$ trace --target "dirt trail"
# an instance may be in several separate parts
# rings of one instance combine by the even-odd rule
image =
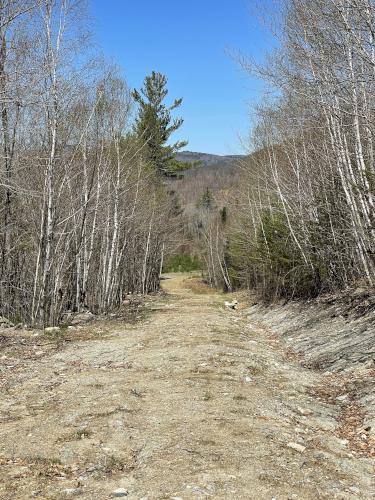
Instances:
[[[186,277],[181,274],[163,282],[169,297],[153,303],[153,312],[143,321],[133,326],[117,323],[111,332],[96,339],[73,342],[26,365],[0,399],[0,499],[18,499],[29,498],[62,499],[77,495],[83,499],[105,500],[117,495],[132,499],[318,499],[375,498],[373,461],[353,454],[345,441],[335,436],[337,409],[309,395],[310,388],[319,383],[321,375],[304,369],[287,359],[262,329],[247,323],[240,313],[223,310],[223,296],[210,293],[198,294],[186,287]]]

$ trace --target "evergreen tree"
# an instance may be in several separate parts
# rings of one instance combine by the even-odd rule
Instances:
[[[212,191],[207,186],[206,189],[203,194],[200,198],[198,202],[198,207],[201,207],[207,210],[211,210],[213,208],[214,204],[214,199]]]
[[[225,205],[223,208],[219,210],[220,215],[222,223],[225,224],[227,222],[228,214],[227,208]]]
[[[168,191],[168,192],[170,199],[170,213],[171,217],[177,217],[183,213],[183,209],[182,209],[178,194],[173,190]]]
[[[179,171],[186,169],[189,166],[183,162],[178,162],[175,157],[176,153],[182,148],[187,145],[187,141],[179,141],[171,145],[167,145],[169,138],[184,123],[182,118],[172,119],[171,112],[181,105],[183,99],[176,99],[171,106],[167,107],[163,102],[168,93],[166,76],[154,71],[150,76],[146,76],[143,86],[140,91],[133,89],[132,96],[139,107],[139,112],[135,123],[134,130],[136,138],[143,144],[144,157],[148,163],[152,166],[159,175],[170,176],[176,176]]]

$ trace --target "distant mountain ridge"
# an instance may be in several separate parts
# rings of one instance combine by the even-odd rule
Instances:
[[[206,153],[187,151],[177,152],[176,158],[177,160],[191,163],[196,162],[201,162],[202,166],[211,167],[214,165],[222,165],[220,166],[228,165],[232,165],[236,160],[240,160],[244,158],[244,155],[219,155]]]

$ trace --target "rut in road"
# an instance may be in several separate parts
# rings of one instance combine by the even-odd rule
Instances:
[[[320,375],[286,360],[263,329],[249,324],[243,314],[223,309],[224,296],[217,293],[195,293],[188,286],[189,280],[183,275],[173,275],[163,282],[167,297],[151,303],[152,313],[134,326],[114,322],[110,332],[95,339],[72,342],[25,366],[1,398],[0,497],[4,499],[42,498],[57,499],[78,495],[84,499],[108,499],[116,493],[131,499],[213,498],[224,499],[320,499],[373,498],[375,494],[372,476],[374,463],[368,459],[354,456],[345,442],[334,435],[336,409],[309,396],[309,388],[320,382]]]

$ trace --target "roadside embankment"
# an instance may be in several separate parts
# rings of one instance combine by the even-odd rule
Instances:
[[[317,299],[303,302],[292,301],[286,304],[274,304],[268,307],[257,304],[243,310],[243,314],[251,324],[268,329],[272,334],[275,342],[280,344],[290,356],[297,358],[304,367],[321,371],[324,375],[322,386],[316,392],[317,397],[331,403],[341,406],[341,428],[345,427],[357,448],[371,450],[369,439],[375,439],[375,294],[365,289],[359,288],[337,294],[328,294]]]

